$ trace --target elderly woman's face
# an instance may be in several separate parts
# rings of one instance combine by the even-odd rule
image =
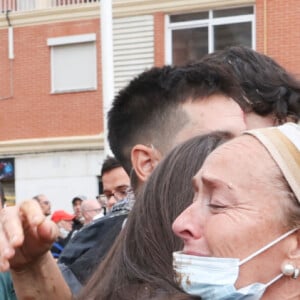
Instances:
[[[250,136],[242,136],[223,145],[214,151],[208,158],[201,169],[196,175],[193,180],[195,190],[194,203],[185,210],[175,221],[173,225],[173,231],[184,240],[184,253],[192,255],[235,258],[244,259],[289,230],[282,224],[285,217],[285,204],[290,199],[284,199],[284,194],[274,181],[278,183],[280,172],[270,155],[258,141]],[[288,237],[279,243],[240,267],[240,274],[236,284],[237,288],[245,286],[254,282],[267,282],[279,274],[281,265],[285,258],[292,238]]]

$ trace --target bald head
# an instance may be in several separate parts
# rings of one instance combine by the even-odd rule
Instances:
[[[84,200],[81,205],[81,212],[84,219],[84,224],[88,224],[93,220],[95,216],[101,213],[102,209],[102,207],[98,200],[94,199],[90,199],[88,200]]]

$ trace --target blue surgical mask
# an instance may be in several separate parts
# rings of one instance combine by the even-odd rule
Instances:
[[[234,285],[238,277],[239,271],[239,267],[285,238],[297,230],[298,229],[293,229],[257,251],[243,260],[233,258],[203,257],[183,254],[179,252],[173,252],[173,266],[176,273],[176,279],[186,293],[197,296],[201,296],[201,299],[206,300],[257,300],[261,298],[267,287],[281,278],[284,275],[281,273],[267,283],[254,283],[240,289],[236,289]]]

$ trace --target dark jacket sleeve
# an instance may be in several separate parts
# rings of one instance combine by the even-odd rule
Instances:
[[[122,228],[123,223],[127,216],[127,212],[126,214],[122,214],[111,217],[110,216],[101,218],[94,223],[82,228],[69,242],[61,254],[58,262],[63,265],[66,280],[73,292],[74,288],[73,279],[69,272],[70,271],[82,285],[90,278],[90,277],[111,247]]]

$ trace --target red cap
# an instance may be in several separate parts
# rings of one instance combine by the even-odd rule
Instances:
[[[55,211],[52,215],[51,220],[56,223],[62,220],[69,221],[73,220],[74,219],[74,215],[72,215],[68,213],[63,210],[59,210]]]

